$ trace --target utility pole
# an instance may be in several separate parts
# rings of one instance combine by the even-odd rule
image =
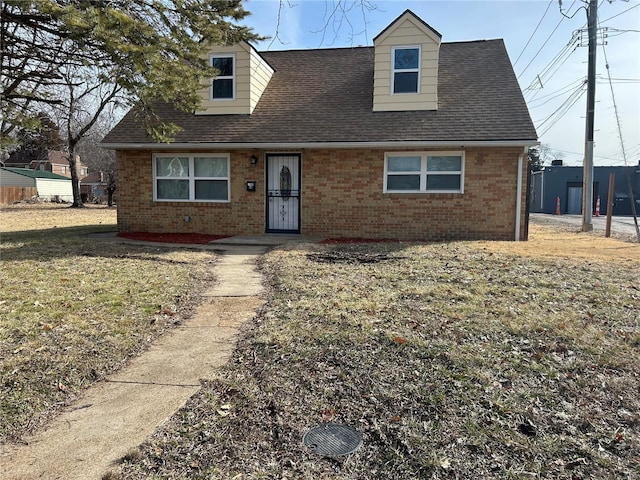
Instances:
[[[588,31],[588,61],[587,94],[586,124],[585,133],[585,154],[583,168],[583,186],[582,209],[582,231],[587,232],[593,230],[592,219],[593,191],[593,154],[594,132],[595,97],[596,75],[596,57],[597,35],[597,0],[589,0],[589,4],[587,9]]]

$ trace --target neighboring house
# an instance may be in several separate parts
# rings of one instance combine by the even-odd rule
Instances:
[[[558,197],[560,201],[560,214],[582,214],[583,167],[562,166],[559,160],[559,164],[550,166],[532,174],[530,192],[530,212],[552,214],[556,213]],[[604,215],[607,209],[609,178],[611,173],[615,174],[613,205],[612,214],[621,216],[632,215],[631,200],[629,189],[630,184],[637,212],[640,213],[640,164],[628,167],[600,166],[594,167],[593,180],[593,196],[592,213],[595,212],[598,196],[600,200],[600,214]]]
[[[502,40],[442,43],[440,34],[408,10],[374,38],[374,47],[258,52],[245,42],[229,47],[212,47],[207,56],[220,73],[203,91],[202,109],[194,113],[179,112],[166,103],[156,104],[159,116],[182,127],[172,143],[159,144],[147,135],[134,109],[104,138],[102,146],[117,150],[118,186],[118,225],[120,231],[193,232],[233,235],[254,235],[266,232],[299,233],[310,236],[412,239],[421,240],[472,239],[525,240],[527,229],[526,203],[527,147],[537,144],[537,136]]]
[[[4,189],[8,187],[14,187],[25,188],[34,187],[37,191],[38,199],[46,201],[58,201],[73,202],[73,196],[71,180],[64,176],[44,171],[16,168],[0,168],[0,189]]]
[[[4,166],[9,167],[36,170],[49,172],[71,178],[71,173],[68,154],[62,151],[50,150],[41,150],[32,152],[24,152],[20,151],[12,153],[6,161]],[[87,175],[87,167],[82,164],[79,156],[76,156],[76,162],[79,177]]]
[[[107,175],[103,172],[93,172],[80,179],[80,189],[83,202],[94,202],[92,201],[102,202],[106,201],[108,196],[108,188]]]

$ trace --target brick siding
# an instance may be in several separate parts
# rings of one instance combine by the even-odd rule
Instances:
[[[514,240],[515,222],[517,161],[522,148],[465,148],[464,194],[383,194],[384,159],[385,149],[302,149],[301,233],[308,236],[334,237],[388,238],[410,240],[482,239]],[[231,154],[231,203],[171,202],[153,202],[152,152],[146,151],[119,151],[117,156],[119,201],[118,206],[119,231],[185,232],[227,235],[259,235],[265,232],[265,153],[255,150],[235,150],[223,152]],[[525,233],[525,167],[523,176],[521,239]],[[246,192],[246,181],[256,181],[256,192]],[[250,164],[251,154],[261,159],[255,167]],[[191,222],[184,222],[184,216],[190,216]],[[279,153],[270,149],[267,153]]]

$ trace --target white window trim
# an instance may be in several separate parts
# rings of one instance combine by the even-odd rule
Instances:
[[[228,53],[226,54],[214,54],[210,55],[210,66],[213,66],[213,58],[233,58],[232,72],[232,76],[226,76],[220,75],[216,77],[211,79],[210,90],[210,101],[232,101],[236,99],[236,53]],[[214,81],[219,79],[221,80],[228,79],[232,79],[232,98],[214,98],[213,91]]]
[[[384,163],[383,194],[448,194],[452,193],[459,194],[464,194],[465,162],[465,151],[421,151],[417,152],[385,152]],[[427,172],[427,158],[430,156],[452,156],[461,157],[461,171],[441,171]],[[460,174],[460,190],[427,190],[426,185],[427,176],[436,175],[450,175],[453,174]],[[391,190],[387,189],[387,179],[389,175],[420,175],[420,190]],[[388,172],[388,157],[421,157],[421,167],[420,172],[414,171],[400,171]]]
[[[413,95],[420,94],[421,74],[422,57],[421,52],[421,45],[404,45],[402,46],[393,46],[391,50],[391,70],[390,93],[392,95]],[[395,54],[396,50],[403,50],[406,49],[418,49],[418,67],[414,69],[395,69]],[[394,92],[395,82],[395,73],[404,73],[417,72],[418,76],[417,81],[417,92]]]
[[[176,153],[174,154],[161,153],[153,155],[152,161],[153,179],[153,202],[184,202],[211,203],[230,203],[231,193],[231,181],[230,158],[230,154],[226,153]],[[188,157],[189,161],[189,176],[185,178],[181,177],[158,177],[156,171],[156,159],[159,157]],[[157,179],[175,179],[178,178],[189,179],[189,199],[159,199],[157,195]],[[195,177],[194,158],[202,158],[210,157],[213,158],[226,158],[228,177]],[[226,180],[228,184],[227,193],[227,199],[223,200],[209,199],[195,199],[195,180]]]

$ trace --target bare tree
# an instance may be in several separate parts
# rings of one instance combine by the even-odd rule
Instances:
[[[352,41],[356,36],[364,34],[368,42],[367,19],[367,13],[378,9],[375,2],[368,0],[325,0],[325,8],[323,16],[319,24],[318,29],[311,33],[321,33],[320,46],[325,45],[332,46],[337,39],[340,31],[348,28],[348,34]],[[286,43],[280,38],[280,21],[284,8],[295,8],[297,4],[291,0],[279,0],[276,28],[269,46],[269,47],[277,40],[282,44]],[[362,27],[357,29],[354,17],[361,17],[362,23]],[[329,38],[329,42],[324,42]]]
[[[80,190],[80,182],[77,162],[76,158],[78,146],[82,139],[96,125],[103,114],[111,111],[121,98],[123,87],[108,81],[104,72],[95,67],[88,66],[78,67],[72,65],[61,69],[61,84],[58,96],[60,102],[49,107],[58,120],[65,143],[65,149],[69,157],[73,194],[73,202],[72,207],[83,207],[83,203]]]
[[[99,145],[104,136],[113,128],[115,121],[119,116],[111,107],[102,115],[91,130],[82,138],[77,147],[77,151],[84,164],[88,167],[90,173],[100,172],[102,181],[106,183],[107,203],[109,207],[113,206],[113,198],[117,188],[116,159],[115,151],[102,148]]]

